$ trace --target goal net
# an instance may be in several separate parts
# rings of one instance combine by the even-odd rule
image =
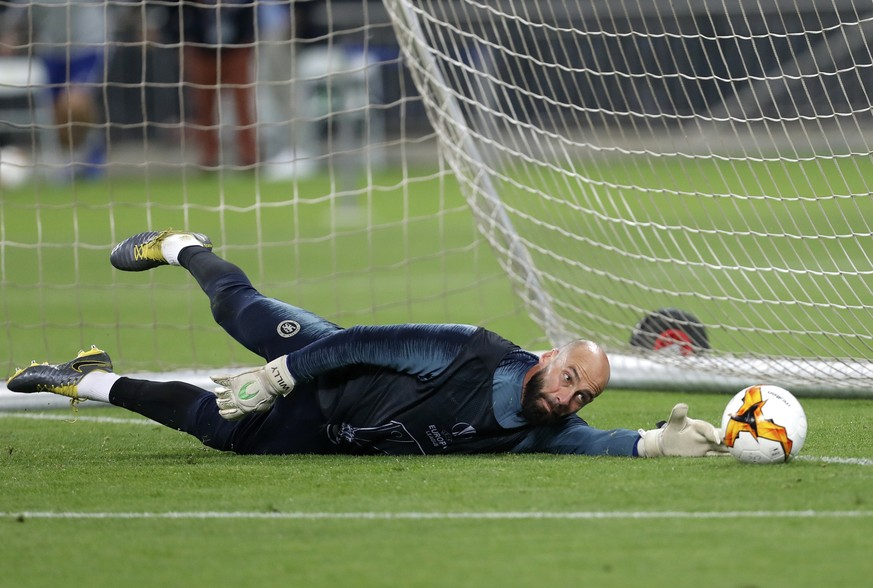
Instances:
[[[613,352],[614,384],[722,389],[763,380],[799,390],[863,395],[871,389],[871,147],[871,57],[868,38],[873,32],[873,13],[850,2],[709,3],[544,1],[456,2],[386,0],[398,37],[448,161],[461,184],[477,222],[529,310],[553,342],[579,336],[599,339]]]
[[[133,275],[112,270],[107,255],[113,244],[135,232],[173,227],[208,233],[220,254],[245,269],[259,290],[342,323],[457,322],[481,324],[530,349],[545,349],[579,336],[602,342],[613,358],[613,386],[728,391],[765,380],[799,392],[865,396],[871,390],[870,249],[870,55],[867,40],[873,17],[848,1],[748,4],[601,1],[339,0],[279,2],[149,3],[66,0],[0,5],[5,32],[0,68],[0,360],[7,374],[32,359],[58,361],[93,343],[110,352],[119,372],[207,382],[206,373],[259,363],[215,326],[198,285],[184,272],[170,267]],[[54,35],[43,30],[56,17],[69,19]],[[76,35],[73,19],[81,12],[90,26]]]

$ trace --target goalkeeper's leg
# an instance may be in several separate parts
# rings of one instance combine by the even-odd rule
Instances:
[[[110,259],[113,266],[124,271],[142,271],[165,265],[181,265],[189,271],[209,298],[213,315],[217,323],[246,348],[268,361],[298,349],[341,328],[333,323],[304,309],[264,296],[255,289],[243,271],[237,266],[212,253],[212,243],[205,234],[171,230],[158,232],[152,231],[137,234],[119,243],[112,251]]]
[[[186,268],[196,280],[208,297],[214,319],[235,339],[248,349],[268,361],[301,348],[312,342],[340,329],[337,325],[307,310],[265,296],[255,289],[246,275],[239,267],[219,257],[206,248],[193,246],[183,249],[178,256],[179,264]]]
[[[313,393],[293,395],[269,412],[252,414],[239,421],[227,421],[219,415],[213,394],[195,386],[182,382],[156,382],[122,377],[113,383],[109,395],[110,403],[142,415],[166,426],[192,435],[211,448],[245,454],[277,454],[332,453],[336,450],[323,432],[324,422],[317,405],[317,395]]]
[[[34,362],[30,365],[17,370],[6,383],[10,391],[22,393],[49,392],[67,397],[76,402],[87,400],[105,402],[130,410],[171,428],[191,434],[210,447],[243,453],[288,453],[311,452],[319,448],[313,442],[324,442],[312,423],[318,421],[319,413],[306,408],[305,400],[290,403],[268,419],[265,415],[253,415],[244,421],[232,423],[220,416],[213,394],[185,382],[156,382],[122,377],[114,373],[111,359],[105,351],[94,347],[86,351],[81,351],[69,362],[54,364]],[[314,393],[309,401],[314,402]],[[283,427],[292,427],[289,432]]]

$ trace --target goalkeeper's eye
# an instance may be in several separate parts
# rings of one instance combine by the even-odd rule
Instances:
[[[576,393],[576,398],[580,405],[580,406],[584,406],[588,404],[593,401],[594,397],[589,392],[585,391],[581,391]]]

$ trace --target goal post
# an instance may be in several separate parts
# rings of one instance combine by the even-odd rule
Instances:
[[[409,3],[393,0],[385,0],[400,44],[407,58],[407,63],[439,139],[442,150],[466,194],[467,200],[480,232],[489,240],[506,272],[515,285],[515,289],[536,322],[542,326],[550,341],[568,341],[568,335],[562,328],[560,319],[554,312],[550,295],[540,282],[533,259],[520,235],[515,229],[497,188],[492,180],[492,170],[483,158],[477,139],[468,125],[457,98],[441,73],[440,66],[428,43],[415,9]],[[481,56],[476,46],[471,44],[462,49],[462,55],[454,57],[474,60]]]

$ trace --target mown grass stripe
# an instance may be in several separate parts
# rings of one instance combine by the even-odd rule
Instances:
[[[33,519],[93,519],[116,520],[145,519],[215,520],[235,519],[302,520],[588,520],[615,519],[721,519],[748,518],[860,518],[873,516],[873,510],[779,510],[775,511],[756,510],[752,511],[625,511],[525,512],[499,511],[477,512],[232,512],[210,511],[172,512],[64,512],[42,511],[2,512],[0,518]]]

